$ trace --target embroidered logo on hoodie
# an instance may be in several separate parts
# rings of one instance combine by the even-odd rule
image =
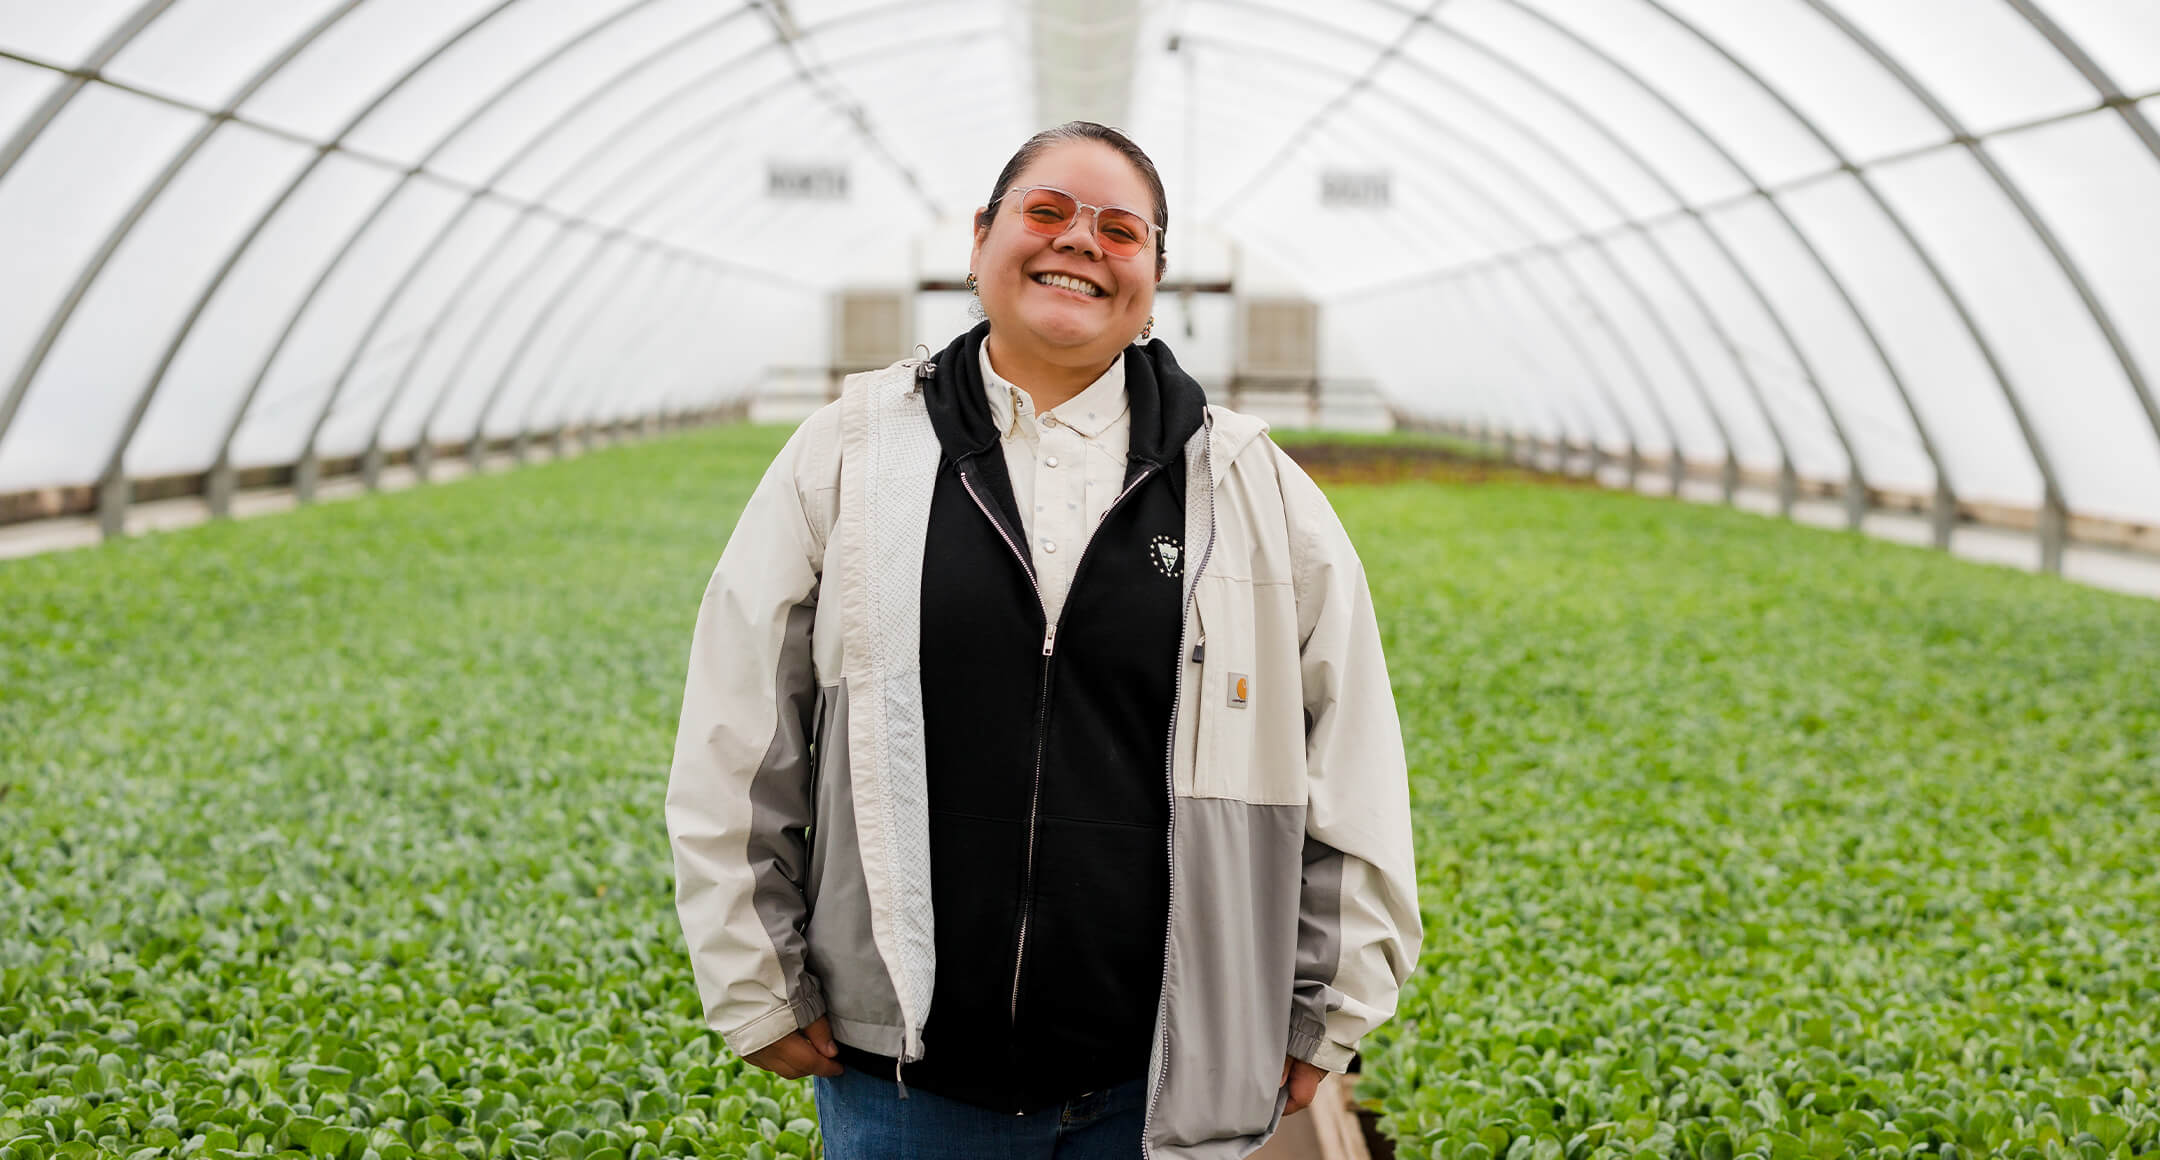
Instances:
[[[1173,579],[1180,575],[1182,547],[1178,539],[1167,535],[1156,535],[1148,545],[1149,558],[1159,572]]]

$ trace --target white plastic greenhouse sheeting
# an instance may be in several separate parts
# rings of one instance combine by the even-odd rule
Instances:
[[[1636,451],[1923,493],[1943,482],[1960,498],[2160,525],[2160,2],[2093,0],[1176,0],[1143,7],[1128,126],[1161,163],[1172,194],[1172,276],[1183,223],[1206,222],[1294,275],[1327,309],[1329,372],[1372,376],[1404,411]],[[999,163],[1033,126],[1033,70],[1056,55],[1018,5],[983,0],[803,0],[751,6],[711,0],[0,0],[0,492],[354,453],[706,405],[742,393],[765,367],[822,363],[830,288],[905,284],[965,260],[922,245],[985,198]],[[763,197],[767,161],[854,158],[846,202],[774,202]],[[1320,172],[1388,170],[1392,197],[1382,210],[1322,207]]]

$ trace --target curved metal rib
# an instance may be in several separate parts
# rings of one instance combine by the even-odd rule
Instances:
[[[448,239],[514,170],[581,115],[585,109],[673,53],[686,50],[747,14],[747,9],[736,8],[616,70],[578,102],[532,133],[474,190],[419,251],[380,302],[359,335],[310,424],[301,451],[301,463],[311,463],[322,428],[379,331]],[[288,320],[286,335],[296,328],[316,294],[418,171],[418,166],[387,191],[367,217],[357,225]],[[568,184],[582,176],[590,164],[619,144],[614,135],[602,135],[598,142],[528,203],[497,243],[505,246],[520,224],[546,206]],[[483,106],[441,138],[420,167],[459,138],[486,110],[571,47],[577,42],[559,48],[503,87]],[[716,79],[771,50],[767,44],[732,58],[642,109],[633,119],[652,113],[677,96]],[[384,415],[394,408],[413,369],[426,352],[445,314],[440,312],[421,337],[384,406]],[[225,456],[245,417],[245,404],[228,429],[219,458]],[[595,198],[569,215],[564,228],[589,216],[600,200]],[[274,347],[259,371],[249,399],[270,371],[278,352]],[[311,482],[304,467],[300,490],[304,502]],[[378,453],[373,434],[363,455]]]
[[[340,127],[260,214],[228,254],[190,308],[177,331],[168,342],[131,413],[135,420],[115,441],[104,476],[109,480],[116,477],[115,464],[122,464],[128,448],[173,362],[219,289],[270,222],[324,160],[341,147],[343,140],[406,84],[457,44],[520,0],[499,0],[410,66]],[[225,493],[214,478],[211,493],[215,509]],[[226,467],[222,452],[211,468],[214,477]]]
[[[42,329],[11,384],[9,398],[25,398],[57,341],[90,289],[128,237],[177,176],[239,108],[311,44],[366,0],[346,0],[328,11],[248,78],[217,112],[211,115],[153,177],[85,264]],[[101,495],[119,499],[112,490],[119,481],[118,456],[110,456],[97,481]],[[101,528],[106,536],[118,534],[122,503],[100,501]],[[147,396],[139,394],[123,418],[121,444],[130,436],[147,408]],[[4,437],[14,408],[0,408],[0,437]]]
[[[248,386],[220,444],[215,461],[228,463],[232,444],[282,352],[328,284],[408,186],[471,128],[527,82],[611,27],[658,0],[628,0],[601,18],[542,53],[458,120],[380,196],[367,214],[350,230],[342,243],[295,304]],[[327,414],[349,379],[350,373],[384,312],[378,311],[361,343],[333,381],[326,402],[311,425],[296,482],[296,496],[303,503],[313,497],[313,443]],[[533,136],[470,195],[454,220],[459,220],[543,140],[575,115],[574,107]],[[423,250],[416,265],[424,265],[442,239],[441,233]],[[534,201],[545,204],[545,194]]]
[[[134,40],[147,26],[173,4],[176,0],[146,0],[101,41],[80,65],[66,72],[67,79],[34,109],[4,146],[0,146],[0,180],[6,175],[88,82]],[[28,386],[28,376],[17,375],[6,394],[0,397],[0,441],[4,439]]]
[[[1701,316],[1706,327],[1728,355],[1777,446],[1783,471],[1790,476],[1793,462],[1788,442],[1739,347],[1663,243],[1633,218],[1608,187],[1537,130],[1494,101],[1414,59],[1398,55],[1396,64],[1457,96],[1555,162],[1598,199],[1640,240]],[[1587,239],[1601,262],[1639,304],[1680,367],[1725,447],[1725,478],[1731,482],[1737,475],[1737,454],[1730,426],[1716,404],[1693,357],[1687,353],[1662,310],[1605,247],[1602,239],[1589,237],[1566,210],[1525,175],[1517,177],[1561,218],[1571,222]],[[1654,169],[1608,127],[1541,78],[1423,14],[1411,23],[1413,31],[1419,24],[1488,56],[1567,108],[1642,168],[1680,205],[1685,203]],[[1371,47],[1374,42],[1316,19],[1241,0],[1210,0],[1226,6],[1261,11]],[[1813,371],[1795,344],[1790,344],[1796,360],[1814,385]],[[1386,88],[1367,75],[1358,85],[1378,91]],[[1449,126],[1449,135],[1480,148]],[[1760,295],[1744,268],[1738,275]],[[1675,438],[1675,470],[1679,470],[1678,442]],[[1388,5],[1401,14],[1410,10],[1398,4]],[[1722,251],[1722,242],[1713,235],[1709,240]]]
[[[2084,273],[2015,182],[2003,171],[1982,142],[1972,134],[1939,98],[1892,54],[1825,0],[1802,0],[1873,59],[1936,118],[1954,142],[1964,147],[2049,253],[2055,264],[2084,304],[2123,371],[2129,385],[2154,426],[2156,434],[2160,434],[2160,407],[2111,315],[2097,297]],[[2067,522],[2067,501],[2054,481],[2052,468],[2044,472],[2050,494],[2045,498],[2041,531],[2043,570],[2059,573]]]
[[[2029,22],[2099,93],[2103,104],[2116,112],[2156,161],[2160,161],[2160,132],[2139,106],[2105,70],[2071,37],[2031,0],[2004,0]],[[2140,386],[2139,400],[2156,432],[2160,437],[2160,408],[2156,408],[2153,393],[2149,386]]]
[[[443,321],[451,317],[508,248],[516,222],[469,268],[405,360],[390,397],[369,436],[366,454],[376,454],[383,426],[441,333]],[[615,183],[605,187],[578,210],[578,217],[590,214],[617,192],[621,181],[673,156],[675,151],[773,94],[802,83],[799,76],[767,84],[694,125],[619,173]],[[378,310],[339,378],[341,384],[365,353],[376,332],[421,273],[433,253],[444,246],[478,203],[477,195],[460,208],[408,268]],[[689,99],[691,95],[729,78],[747,64],[782,47],[782,43],[773,40],[704,71],[646,105],[624,121],[632,125]],[[545,204],[617,143],[604,136],[597,146],[564,170],[563,175],[534,201]],[[812,33],[921,7],[894,3],[858,11],[818,26]],[[692,37],[673,43],[607,81],[588,101],[630,79],[659,56],[688,44]],[[500,180],[523,155],[570,121],[582,109],[573,109],[541,131],[493,180]],[[301,455],[308,462],[335,400],[335,387],[312,425]],[[456,383],[457,371],[452,371],[430,404],[423,436]],[[488,324],[484,321],[455,365],[461,370]],[[722,22],[701,27],[695,35],[706,35]],[[490,322],[502,305],[499,301],[487,317]]]

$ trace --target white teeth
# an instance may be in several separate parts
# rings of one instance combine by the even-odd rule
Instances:
[[[1092,297],[1100,297],[1104,293],[1101,289],[1081,280],[1060,274],[1050,273],[1035,276],[1035,280],[1042,284],[1074,291]]]

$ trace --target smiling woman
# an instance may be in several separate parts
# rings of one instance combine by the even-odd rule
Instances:
[[[968,277],[991,324],[987,345],[992,366],[1011,382],[1024,383],[1035,408],[1047,411],[1070,399],[1105,372],[1137,334],[1144,342],[1151,327],[1155,288],[1168,264],[1161,242],[1168,222],[1161,176],[1140,149],[1116,131],[1080,121],[1039,135],[1018,152],[1000,175],[989,204],[978,211]]]
[[[1145,153],[1115,129],[1077,121],[1035,136],[1008,161],[977,218],[970,273],[984,320],[935,355],[856,376],[787,443],[738,522],[700,607],[668,795],[681,918],[709,1022],[746,1061],[788,1078],[812,1074],[827,1158],[888,1157],[1234,1157],[1258,1148],[1390,1012],[1419,944],[1403,750],[1372,605],[1358,558],[1323,495],[1252,418],[1212,406],[1162,342],[1146,342],[1155,287],[1166,267],[1164,186]]]

